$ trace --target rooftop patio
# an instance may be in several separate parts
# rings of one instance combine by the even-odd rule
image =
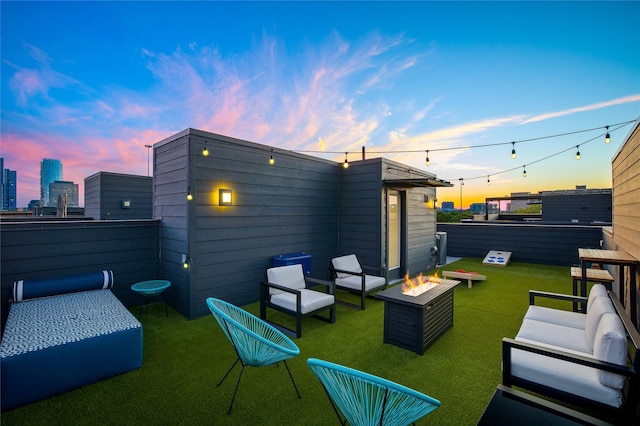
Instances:
[[[144,363],[140,369],[1,414],[3,424],[85,424],[89,421],[98,424],[336,424],[336,417],[320,384],[306,365],[306,359],[312,357],[334,362],[392,380],[440,400],[443,405],[417,424],[462,425],[475,424],[481,416],[496,387],[501,381],[501,338],[515,336],[528,305],[528,289],[567,293],[572,292],[569,267],[512,262],[507,268],[483,265],[480,258],[465,258],[442,268],[475,271],[487,276],[487,280],[476,284],[470,289],[461,284],[454,291],[454,325],[422,355],[383,342],[383,301],[370,299],[364,312],[338,305],[336,324],[330,324],[310,318],[304,320],[305,337],[295,340],[302,354],[288,362],[303,398],[298,400],[284,368],[272,367],[248,370],[242,383],[231,415],[226,414],[238,371],[220,387],[215,386],[237,356],[211,315],[190,321],[173,310],[168,319],[161,304],[141,316],[144,330]],[[256,315],[259,311],[258,303],[243,307]],[[275,317],[284,323],[291,320],[289,316]]]

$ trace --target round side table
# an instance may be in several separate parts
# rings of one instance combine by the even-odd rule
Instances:
[[[164,303],[166,315],[168,318],[168,310],[166,302],[162,299],[162,294],[171,284],[171,282],[166,280],[147,280],[132,285],[130,289],[144,297],[145,303],[140,306],[140,317],[142,314],[142,308],[147,306],[147,313],[149,306],[160,303]]]

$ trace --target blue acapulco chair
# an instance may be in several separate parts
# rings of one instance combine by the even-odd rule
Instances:
[[[392,425],[408,425],[423,417],[436,409],[440,406],[440,401],[409,388],[379,377],[343,366],[314,358],[308,358],[307,363],[314,374],[321,382],[342,425],[349,424],[355,426]],[[343,413],[344,421],[340,415],[338,409]]]
[[[300,351],[294,342],[281,332],[261,319],[238,307],[222,300],[210,297],[205,300],[208,307],[234,348],[238,357],[217,386],[221,385],[239,361],[242,365],[241,369],[227,414],[231,413],[234,401],[245,366],[258,367],[273,365],[283,361],[298,397],[302,398],[287,364],[286,360],[299,355]]]

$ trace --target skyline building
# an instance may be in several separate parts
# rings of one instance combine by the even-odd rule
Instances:
[[[79,185],[74,183],[70,181],[54,181],[49,186],[49,194],[50,192],[49,206],[53,207],[57,207],[58,203],[58,196],[67,194],[67,207],[78,207],[78,191]]]
[[[0,204],[1,202],[0,209],[4,211],[15,210],[17,209],[16,202],[16,191],[17,173],[16,171],[4,168],[4,158],[0,158]]]
[[[59,181],[63,181],[63,167],[60,161],[61,160],[44,158],[41,163],[40,180],[40,192],[41,190],[40,198],[43,206],[55,206],[55,204],[51,204],[50,191],[50,184]],[[57,196],[56,201],[57,203]]]

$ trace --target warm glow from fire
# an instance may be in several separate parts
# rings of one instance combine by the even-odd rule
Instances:
[[[410,279],[408,271],[404,278],[404,282],[402,285],[402,289],[403,293],[409,292],[413,289],[415,289],[421,286],[426,285],[430,288],[434,285],[440,284],[441,280],[438,276],[436,270],[436,273],[430,276],[423,276],[422,272],[416,278]]]

